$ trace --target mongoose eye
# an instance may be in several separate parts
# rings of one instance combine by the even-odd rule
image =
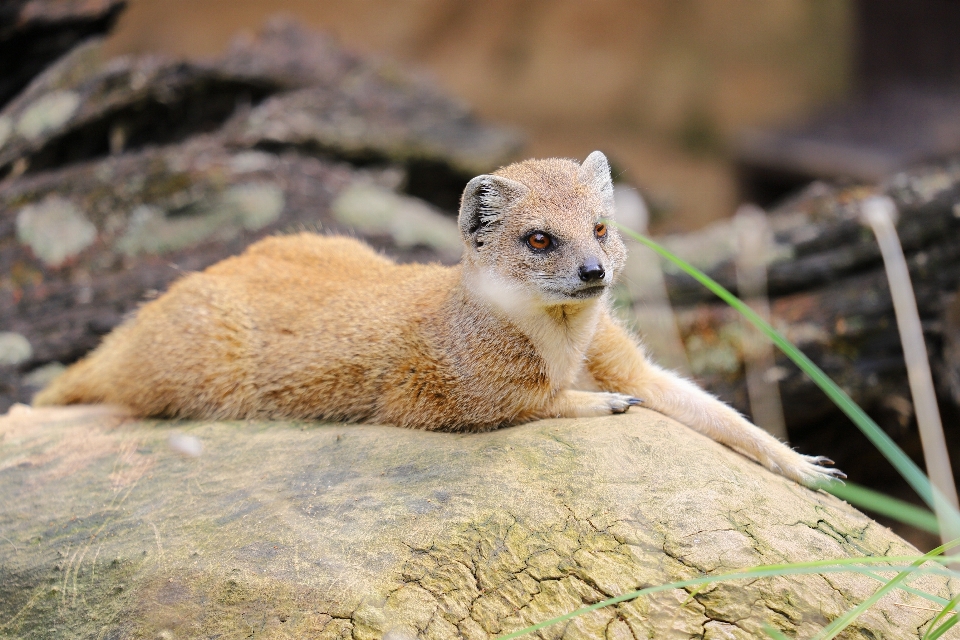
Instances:
[[[607,233],[607,228],[605,224],[601,222],[596,224],[595,229],[595,235],[599,240],[605,237]]]
[[[553,243],[552,238],[547,234],[540,232],[534,232],[527,237],[527,244],[533,249],[540,251],[550,248]]]

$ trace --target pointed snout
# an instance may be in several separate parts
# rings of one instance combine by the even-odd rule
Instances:
[[[588,283],[603,280],[605,274],[605,270],[596,257],[591,257],[586,259],[579,269],[579,277],[582,281]]]

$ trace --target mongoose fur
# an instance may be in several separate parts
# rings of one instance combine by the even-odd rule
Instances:
[[[810,485],[840,472],[823,466],[828,460],[795,452],[692,383],[649,362],[638,342],[611,317],[608,290],[625,263],[626,249],[616,230],[603,221],[613,219],[613,189],[607,159],[595,151],[582,164],[566,159],[527,160],[472,179],[463,193],[459,222],[466,253],[458,266],[398,265],[354,239],[305,234],[265,238],[242,253],[182,279],[106,337],[101,346],[65,372],[35,398],[35,404],[106,403],[123,405],[138,415],[214,419],[283,418],[371,421],[413,428],[452,431],[480,431],[547,417],[582,417],[620,413],[639,403],[673,418],[792,479]]]

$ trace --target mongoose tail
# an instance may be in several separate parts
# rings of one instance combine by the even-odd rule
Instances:
[[[105,393],[95,374],[97,368],[91,356],[72,366],[53,380],[52,383],[33,397],[33,406],[46,406],[76,404],[90,404],[104,402],[105,398]]]
[[[136,406],[117,397],[117,389],[121,382],[136,376],[136,371],[130,368],[121,358],[128,350],[131,343],[132,322],[128,321],[118,327],[106,337],[98,347],[55,378],[49,385],[34,396],[32,402],[33,406],[43,406],[104,403],[124,406],[136,410]]]

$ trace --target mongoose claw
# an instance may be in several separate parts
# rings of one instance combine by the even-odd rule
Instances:
[[[819,467],[821,473],[827,476],[838,479],[842,480],[847,478],[847,475],[839,469]],[[829,464],[833,464],[831,460]]]
[[[838,469],[821,466],[827,464],[834,464],[832,460],[822,456],[810,456],[798,454],[800,461],[781,467],[783,474],[811,488],[816,488],[833,480],[844,480],[847,475]]]
[[[809,462],[817,466],[817,469],[823,474],[834,478],[841,479],[847,478],[847,475],[839,469],[834,469],[826,468],[822,465],[835,465],[834,461],[824,456],[804,456],[807,460]]]
[[[608,401],[610,413],[615,414],[620,414],[624,413],[632,406],[639,404],[639,400],[633,397],[617,393],[609,393],[606,394]]]
[[[635,406],[644,403],[644,400],[639,398],[633,397],[632,397],[628,400],[628,404],[631,406]]]

